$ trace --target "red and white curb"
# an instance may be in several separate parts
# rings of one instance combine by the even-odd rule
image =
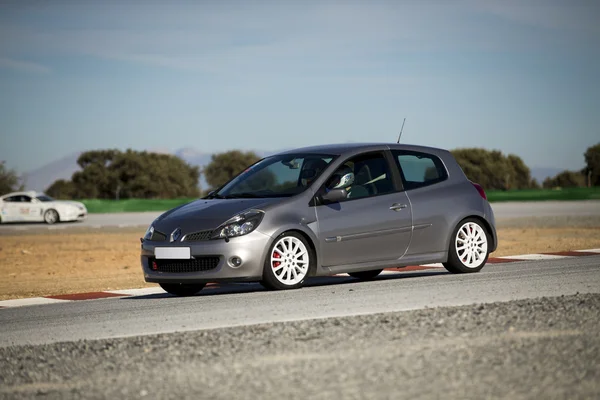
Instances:
[[[73,301],[109,298],[153,295],[166,293],[159,287],[151,287],[149,288],[141,288],[118,290],[58,295],[8,300],[0,301],[0,308],[9,308],[34,305],[72,302]],[[600,255],[600,248],[584,250],[546,253],[527,254],[514,256],[496,257],[490,257],[487,264],[497,264],[524,261],[533,261],[563,259],[586,256]],[[395,275],[400,273],[411,272],[444,268],[440,262],[433,264],[428,264],[395,268],[386,268],[381,275]],[[215,289],[223,286],[216,283],[208,283],[205,289]],[[346,274],[337,274],[338,277],[344,277],[349,276]],[[237,284],[227,284],[227,286],[235,285]]]

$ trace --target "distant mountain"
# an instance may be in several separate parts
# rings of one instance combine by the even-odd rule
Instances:
[[[31,171],[23,174],[24,182],[26,190],[44,191],[54,182],[59,179],[69,180],[76,171],[81,170],[77,164],[77,160],[81,152],[76,152]],[[203,152],[191,147],[187,147],[174,151],[173,154],[181,158],[189,164],[203,167],[210,163],[212,153]],[[275,153],[275,151],[255,151],[256,154],[262,157]],[[208,186],[202,174],[199,184],[202,189],[206,189]],[[167,154],[171,152],[165,149],[149,149],[148,151]]]
[[[553,177],[564,170],[564,169],[548,167],[534,167],[530,168],[531,172],[531,177],[537,180],[537,182],[541,185],[545,179],[549,177]]]
[[[60,179],[70,180],[74,172],[80,170],[77,160],[81,152],[76,152],[31,171],[23,174],[24,185],[26,190],[45,191],[49,186],[57,180]]]
[[[191,147],[186,147],[175,151],[173,154],[181,158],[189,164],[191,165],[204,166],[210,163],[212,153],[203,152],[198,150]]]

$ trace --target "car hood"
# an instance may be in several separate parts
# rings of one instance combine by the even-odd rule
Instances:
[[[181,228],[183,234],[206,230],[211,230],[216,228],[228,219],[241,212],[253,208],[260,208],[283,200],[279,198],[259,199],[203,199],[195,201],[173,209],[164,213],[155,220],[154,225],[154,229],[167,235],[177,228]]]

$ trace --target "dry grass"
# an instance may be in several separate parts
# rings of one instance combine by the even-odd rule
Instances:
[[[0,236],[0,300],[15,298],[155,286],[144,282],[139,259],[140,231],[119,231],[115,232],[97,232],[26,234]],[[498,232],[500,241],[498,250],[492,256],[498,256],[595,248],[600,248],[600,227],[585,226],[564,228],[546,227],[512,227],[500,228]]]
[[[139,232],[111,232],[109,233],[57,233],[5,236],[0,237],[0,299],[120,289],[150,286],[144,282],[140,264],[139,251]]]
[[[493,257],[534,253],[543,253],[600,248],[600,228],[502,228],[498,229],[499,245],[497,251],[493,253]]]

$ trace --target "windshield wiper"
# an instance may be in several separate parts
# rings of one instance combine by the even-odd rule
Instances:
[[[265,197],[254,193],[236,193],[238,194],[234,194],[225,196],[225,198],[260,198]]]
[[[215,192],[207,196],[206,199],[224,199],[228,197],[226,196],[222,196]]]

